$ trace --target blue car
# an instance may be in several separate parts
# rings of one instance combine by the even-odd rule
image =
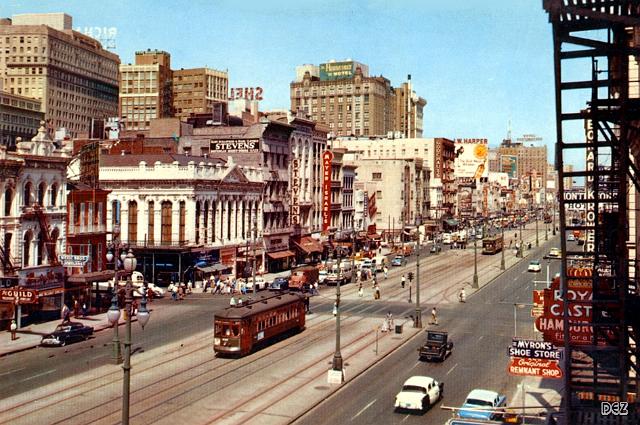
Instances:
[[[498,392],[480,389],[473,389],[468,395],[461,409],[459,410],[458,415],[461,418],[475,419],[492,420],[502,417],[502,413],[500,407],[506,406],[506,397],[497,393]]]
[[[392,267],[393,266],[402,266],[403,264],[404,258],[401,256],[395,256],[391,262]]]

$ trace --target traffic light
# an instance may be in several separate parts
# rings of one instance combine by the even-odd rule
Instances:
[[[408,274],[408,278],[410,282],[412,281],[414,276],[413,273],[414,272],[409,272]]]

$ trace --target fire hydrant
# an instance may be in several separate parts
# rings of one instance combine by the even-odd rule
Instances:
[[[17,326],[15,320],[12,320],[10,327],[11,335],[11,340],[16,340],[17,338],[16,334]]]

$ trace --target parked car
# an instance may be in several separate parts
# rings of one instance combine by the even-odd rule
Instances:
[[[289,288],[289,279],[285,277],[276,277],[273,282],[269,285],[269,289],[276,290],[288,290]]]
[[[260,276],[256,276],[255,281],[256,291],[258,291],[266,289],[268,285],[264,278]],[[246,279],[246,285],[247,291],[253,291],[253,277],[250,277]]]
[[[152,283],[148,282],[146,287],[152,290],[154,298],[160,298],[164,297],[165,293],[165,290],[156,285]],[[145,286],[135,286],[133,293],[133,296],[137,298],[141,298],[143,295],[144,290]]]
[[[68,343],[89,339],[87,338],[92,335],[94,330],[93,327],[86,326],[82,323],[76,322],[71,322],[58,325],[54,331],[50,334],[42,336],[41,345],[46,346],[52,345],[57,346],[64,346]]]
[[[443,395],[443,383],[439,383],[433,378],[425,376],[413,376],[405,381],[401,390],[396,396],[394,406],[396,410],[404,409],[425,411],[440,400]]]
[[[567,237],[567,241],[570,241],[571,242],[576,240],[576,238],[573,234],[569,234]]]
[[[391,262],[391,265],[394,266],[402,266],[404,261],[404,257],[402,256],[395,256]]]
[[[501,418],[503,414],[502,410],[500,408],[506,406],[506,396],[498,394],[497,392],[483,389],[473,389],[468,395],[462,407],[458,412],[458,416],[462,418],[478,419],[491,420]]]
[[[325,283],[326,277],[327,279],[328,271],[325,269],[323,269],[319,271],[318,282],[321,284]]]
[[[541,265],[539,260],[531,260],[528,266],[528,272],[540,272],[541,270]]]
[[[447,356],[451,354],[453,346],[453,342],[448,337],[448,333],[443,331],[433,331],[429,330],[427,333],[427,337],[426,341],[418,350],[420,360],[424,359],[428,360],[436,359],[443,362]]]
[[[434,253],[441,252],[442,248],[440,245],[436,244],[433,244],[430,249],[430,253]]]

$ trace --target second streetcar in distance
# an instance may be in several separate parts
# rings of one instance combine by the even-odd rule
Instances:
[[[486,254],[491,255],[495,254],[499,252],[503,249],[503,238],[500,234],[495,236],[487,237],[483,239],[482,254]]]

